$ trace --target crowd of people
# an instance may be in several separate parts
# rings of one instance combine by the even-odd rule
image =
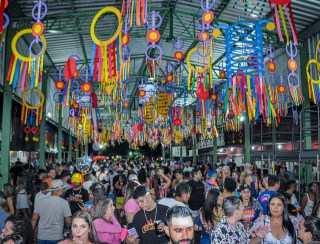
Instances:
[[[312,243],[320,243],[320,183],[315,181],[310,184],[307,193],[297,192],[297,183],[293,176],[285,167],[281,167],[278,174],[260,176],[256,167],[247,163],[239,167],[233,163],[226,165],[213,165],[209,163],[173,162],[155,162],[147,159],[143,160],[94,161],[87,172],[81,172],[74,163],[64,164],[49,163],[46,170],[40,169],[36,166],[17,164],[10,170],[10,182],[4,184],[0,196],[0,212],[1,242],[6,244],[23,243],[53,244],[60,243],[108,243],[113,244],[126,243],[130,244],[145,243],[159,244],[168,243],[176,244],[181,243],[245,244],[250,243],[281,244]]]

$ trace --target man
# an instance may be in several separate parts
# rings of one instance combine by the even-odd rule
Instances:
[[[69,205],[67,201],[61,198],[64,192],[65,186],[61,180],[53,180],[51,183],[51,196],[40,199],[35,206],[34,212],[32,218],[32,225],[35,230],[35,228],[39,219],[38,228],[38,234],[37,238],[39,243],[44,244],[50,243],[51,244],[59,243],[58,242],[63,239],[63,234],[64,222],[66,223],[67,229],[71,224],[71,213]]]
[[[190,211],[187,207],[177,206],[175,206],[170,209],[169,209],[167,214],[166,219],[167,226],[164,227],[165,232],[168,237],[170,238],[170,242],[168,243],[175,244],[182,243],[187,244],[191,244],[193,243],[194,235],[194,225],[191,212]]]
[[[168,209],[168,207],[158,204],[152,199],[149,188],[142,186],[138,186],[135,190],[133,194],[133,198],[137,201],[141,210],[136,213],[133,220],[132,227],[136,228],[137,235],[133,234],[129,234],[126,240],[128,244],[135,244],[139,243],[146,244],[152,243],[153,244],[160,244],[167,243],[166,237],[164,236],[157,237],[154,224],[155,220],[163,222],[159,225],[158,230],[163,230],[164,228],[165,217]]]
[[[60,175],[62,181],[65,186],[66,186],[65,191],[65,192],[69,189],[71,188],[70,184],[69,184],[71,176],[71,174],[69,170],[63,170]]]
[[[4,210],[6,208],[7,204],[6,198],[3,192],[0,191],[0,226],[1,230],[4,228],[6,220],[6,219],[11,215]]]
[[[280,182],[279,177],[278,177],[274,175],[270,175],[268,178],[268,189],[260,194],[258,198],[258,200],[262,207],[265,215],[268,213],[268,204],[269,198],[279,190],[280,186]]]
[[[298,238],[304,242],[302,243],[315,244],[320,244],[320,218],[318,218],[314,216],[307,216],[306,218],[301,221],[299,225]]]
[[[177,185],[174,196],[173,198],[165,198],[161,199],[158,203],[162,205],[166,206],[170,208],[177,205],[177,206],[181,206],[186,207],[186,205],[188,202],[190,198],[191,188],[191,186],[186,183],[182,182]]]
[[[48,172],[48,179],[47,177],[44,181],[43,179],[43,182],[47,182],[50,189],[51,187],[51,183],[56,177],[56,170],[54,166],[50,166]]]
[[[65,192],[64,197],[69,202],[72,215],[79,210],[81,210],[81,206],[83,206],[89,199],[89,195],[87,190],[83,189],[81,185],[82,181],[82,175],[79,173],[74,173],[72,176],[71,181],[73,184],[73,188],[69,189]]]
[[[50,190],[47,182],[41,182],[40,186],[40,190],[36,195],[34,201],[34,205],[37,205],[40,199],[47,197],[50,197],[51,196],[51,192],[48,190]]]
[[[204,185],[201,180],[202,178],[202,174],[200,169],[194,169],[192,172],[192,177],[194,178],[187,183],[191,186],[191,193],[190,198],[188,202],[189,203],[189,207],[191,210],[193,214],[193,217],[196,217],[198,210],[202,207],[204,202],[205,202],[205,190]]]

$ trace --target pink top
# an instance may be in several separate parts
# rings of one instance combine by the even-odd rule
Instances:
[[[107,222],[103,219],[98,219],[94,220],[94,224],[97,234],[99,241],[102,242],[110,243],[115,244],[120,244],[120,240],[121,226],[115,217],[116,216],[112,216],[110,220],[112,223],[112,224]]]
[[[139,211],[140,209],[138,204],[136,200],[131,198],[131,199],[128,200],[124,206],[124,209],[125,213],[135,213]]]

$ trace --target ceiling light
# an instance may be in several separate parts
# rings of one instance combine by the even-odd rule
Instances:
[[[258,18],[258,15],[252,13],[249,15],[253,18]]]
[[[240,118],[240,122],[241,122],[245,121],[245,117],[241,116]]]
[[[278,149],[282,149],[284,147],[280,144],[278,145],[277,146]]]

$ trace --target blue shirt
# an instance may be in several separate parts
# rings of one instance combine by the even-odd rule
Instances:
[[[6,219],[11,215],[3,210],[0,210],[0,226],[1,230],[4,228]]]
[[[271,196],[277,192],[273,190],[267,190],[261,193],[260,194],[258,198],[258,200],[263,209],[264,213],[265,216],[268,212],[268,202]]]

